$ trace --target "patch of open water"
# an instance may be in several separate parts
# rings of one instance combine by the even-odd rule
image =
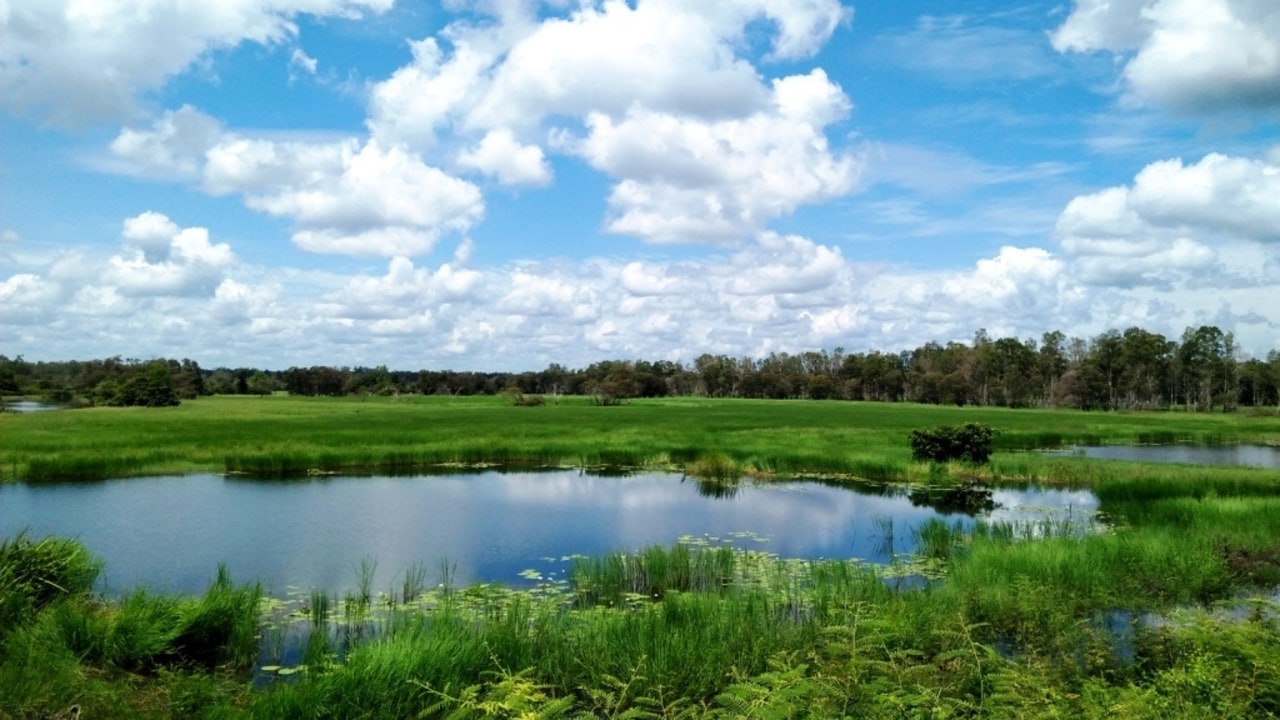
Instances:
[[[207,474],[69,484],[0,486],[0,536],[11,536],[24,529],[36,537],[53,534],[75,537],[105,561],[103,589],[113,595],[141,585],[159,591],[201,593],[224,562],[238,581],[260,580],[270,595],[308,587],[339,593],[356,585],[361,560],[377,560],[373,589],[390,590],[414,564],[425,563],[433,575],[447,562],[454,583],[495,582],[518,586],[535,576],[563,579],[574,555],[597,555],[683,541],[767,551],[788,558],[856,558],[878,563],[913,549],[912,531],[935,517],[972,526],[973,515],[939,511],[905,488],[852,489],[813,482],[742,483],[737,491],[720,498],[679,475],[651,473],[605,478],[570,469],[551,472],[477,472],[459,475],[402,477],[325,477],[286,481],[261,481]],[[982,515],[991,520],[1031,524],[1056,516],[1092,517],[1098,502],[1090,492],[1055,489],[992,490],[993,507]],[[885,543],[885,527],[892,527],[893,543]]]
[[[21,400],[21,401],[7,402],[3,404],[2,410],[20,413],[38,412],[65,409],[66,405],[53,404],[36,401]]]
[[[1102,446],[1081,446],[1042,451],[1048,455],[1082,457],[1086,458],[1205,465],[1239,466],[1280,469],[1280,447],[1259,445],[1106,445]]]

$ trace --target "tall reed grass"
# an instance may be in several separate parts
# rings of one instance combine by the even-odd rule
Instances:
[[[80,542],[67,538],[49,537],[34,539],[24,531],[11,538],[0,539],[0,641],[8,631],[44,607],[63,597],[85,595],[91,590],[101,569],[101,563],[93,557]]]
[[[670,592],[722,591],[732,584],[737,574],[739,553],[730,548],[692,548],[679,544],[671,548],[651,547],[639,553],[614,553],[602,557],[574,559],[569,574],[571,588],[579,604],[583,606],[619,606],[635,598],[655,600],[663,598]]]

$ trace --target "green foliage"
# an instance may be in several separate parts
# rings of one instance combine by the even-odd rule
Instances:
[[[163,361],[156,361],[148,365],[145,371],[129,379],[125,384],[119,400],[121,405],[151,407],[165,407],[178,405],[179,401],[168,366]]]
[[[926,430],[913,430],[909,436],[913,459],[923,461],[944,463],[956,460],[978,465],[988,463],[992,450],[992,442],[997,433],[991,426],[982,423],[970,422],[957,426],[939,426]]]
[[[768,671],[731,685],[715,697],[717,707],[707,716],[721,718],[750,718],[762,720],[789,720],[801,718],[825,718],[833,716],[829,707],[836,696],[834,689],[824,682],[810,677],[808,665],[795,663],[788,655],[770,658]]]
[[[0,601],[7,610],[17,609],[0,628],[0,718],[72,718],[77,711],[94,718],[166,718],[199,711],[201,717],[227,717],[234,712],[234,699],[246,690],[242,681],[229,681],[229,673],[242,672],[258,655],[257,629],[260,591],[255,587],[234,587],[224,571],[201,599],[156,595],[141,588],[112,603],[88,594],[99,567],[77,542],[56,538],[33,541],[22,535],[0,544]],[[23,604],[10,604],[13,597],[25,597]]]
[[[443,691],[436,690],[425,684],[417,683],[433,695],[439,697],[439,701],[427,706],[418,717],[441,717],[447,720],[469,720],[473,718],[518,718],[522,720],[547,720],[566,717],[573,704],[572,697],[554,697],[549,694],[550,687],[531,680],[532,668],[515,673],[504,670],[486,674],[497,677],[496,682],[468,686],[455,696]]]
[[[967,537],[960,522],[949,525],[944,521],[938,518],[932,518],[911,532],[916,541],[918,555],[937,560],[949,560],[966,541]]]
[[[166,407],[179,405],[180,399],[174,382],[173,371],[167,361],[155,360],[146,364],[121,367],[112,374],[99,381],[86,393],[95,404],[122,407],[134,406],[151,407]]]

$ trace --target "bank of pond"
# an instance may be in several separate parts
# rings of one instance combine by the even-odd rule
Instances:
[[[0,488],[0,671],[0,717],[216,717],[239,718],[582,717],[1270,717],[1280,713],[1280,639],[1274,590],[1280,583],[1280,478],[1270,470],[999,455],[986,475],[941,474],[939,486],[855,482],[847,478],[787,481],[703,480],[663,473],[592,474],[579,470],[486,469],[465,475],[321,476],[268,480],[210,474]]]

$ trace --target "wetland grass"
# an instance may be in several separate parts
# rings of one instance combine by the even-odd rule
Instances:
[[[0,717],[43,718],[78,705],[87,717],[363,718],[516,716],[679,717],[1268,717],[1280,713],[1280,629],[1271,610],[1228,622],[1195,609],[1255,587],[1270,593],[1280,576],[1280,479],[1266,471],[1148,465],[998,452],[988,468],[911,463],[905,439],[912,428],[977,420],[1001,429],[997,448],[1168,438],[1276,443],[1274,419],[1223,415],[1079,413],[838,403],[671,400],[600,409],[567,397],[562,404],[519,409],[481,399],[412,398],[396,403],[276,398],[257,400],[206,398],[161,413],[78,411],[47,418],[6,417],[0,440],[0,471],[22,478],[36,456],[62,457],[66,468],[93,457],[118,458],[129,474],[160,471],[178,462],[191,469],[276,468],[282,474],[390,463],[397,467],[521,460],[542,464],[684,467],[717,455],[752,474],[785,475],[824,471],[854,479],[1044,484],[1092,488],[1116,526],[1106,533],[1081,533],[1077,523],[976,523],[971,531],[941,522],[909,530],[882,523],[876,531],[883,540],[914,533],[935,572],[928,581],[894,584],[892,576],[914,568],[875,568],[847,561],[798,562],[749,553],[681,545],[576,562],[568,585],[526,592],[483,586],[455,588],[445,565],[440,587],[425,588],[422,565],[406,570],[398,603],[381,603],[363,586],[337,614],[338,598],[311,596],[312,641],[301,652],[307,671],[251,691],[245,638],[257,591],[220,577],[204,598],[174,598],[141,592],[113,603],[90,596],[96,565],[74,541],[16,539],[0,543],[0,648]],[[1102,618],[1148,615],[1176,619],[1140,627],[1118,642]],[[52,577],[51,584],[13,578]]]
[[[668,592],[717,592],[725,589],[733,583],[739,572],[741,553],[730,548],[692,548],[684,544],[678,544],[669,549],[659,546],[651,547],[637,553],[615,553],[596,558],[575,558],[569,572],[570,586],[580,606],[619,606],[637,599],[648,601],[662,599]]]
[[[22,578],[39,578],[31,587],[34,610],[0,625],[0,717],[52,717],[75,705],[90,717],[166,717],[183,706],[206,711],[228,703],[241,692],[242,684],[232,679],[248,671],[259,654],[260,589],[255,585],[235,585],[223,568],[204,595],[196,599],[155,594],[140,588],[112,604],[89,594],[97,569],[87,552],[76,541],[52,538],[36,541],[23,536],[0,543],[0,567],[23,568],[9,576],[20,581],[0,584],[0,594],[28,593]]]
[[[685,474],[700,481],[719,482],[735,482],[744,475],[743,467],[736,461],[724,454],[713,453],[699,456],[685,463],[684,468]]]
[[[23,619],[61,598],[83,596],[91,590],[101,570],[101,563],[93,557],[84,546],[72,539],[52,537],[33,539],[24,531],[11,538],[0,539],[0,638]]]
[[[1271,707],[1275,626],[1233,627],[1208,635],[1203,622],[1149,628],[1121,663],[1087,619],[1116,608],[1154,608],[1221,595],[1231,583],[1203,584],[1223,566],[1215,551],[1172,529],[1019,542],[1006,534],[977,532],[961,541],[946,524],[917,532],[967,551],[949,554],[945,580],[905,590],[890,586],[873,568],[845,561],[796,562],[722,548],[651,548],[626,559],[581,562],[566,593],[540,596],[513,591],[429,590],[430,610],[391,607],[378,632],[349,638],[313,630],[300,658],[307,672],[251,693],[214,668],[174,673],[150,658],[167,657],[181,617],[197,616],[191,602],[139,593],[113,608],[87,598],[47,608],[4,645],[0,690],[22,689],[0,696],[0,709],[20,717],[80,702],[103,717],[167,717],[174,704],[149,714],[151,698],[193,692],[228,717],[295,717],[374,718],[475,716],[482,707],[557,710],[551,715],[740,717],[745,708],[785,707],[796,702],[818,716],[949,714],[1000,716],[1035,706],[1068,715],[1101,716],[1123,699],[1156,702],[1157,693],[1179,689],[1180,677],[1237,682],[1205,704],[1187,692],[1173,696],[1188,713],[1219,707]],[[119,685],[97,670],[86,687],[84,665],[145,670],[131,686]],[[117,651],[84,653],[90,639],[113,634]],[[208,595],[235,589],[223,572]],[[328,600],[313,592],[311,624]],[[215,596],[198,604],[216,607],[228,604]],[[581,601],[586,587],[596,594],[590,603]],[[1249,664],[1262,661],[1258,674],[1250,675]],[[231,632],[217,642],[234,646]]]
[[[592,467],[615,466],[655,468],[686,467],[700,458],[723,457],[749,472],[770,475],[832,474],[875,480],[899,480],[918,472],[905,441],[911,429],[977,421],[998,428],[997,450],[1088,442],[1127,443],[1172,438],[1201,442],[1275,442],[1274,418],[1238,414],[1118,413],[942,407],[906,404],[681,398],[638,400],[622,408],[597,408],[586,398],[563,398],[561,404],[514,409],[502,398],[479,397],[325,398],[219,396],[195,399],[170,409],[94,408],[66,412],[7,415],[0,439],[0,480],[54,481],[182,472],[226,472],[276,477],[359,470],[410,470],[442,465],[483,465],[504,463]],[[1048,474],[1049,465],[1030,458],[999,470],[1012,454],[996,453],[996,471],[1000,476]]]
[[[916,543],[916,554],[926,558],[945,561],[951,559],[968,540],[970,536],[964,531],[962,522],[949,523],[939,518],[932,518],[914,529],[911,534]]]

